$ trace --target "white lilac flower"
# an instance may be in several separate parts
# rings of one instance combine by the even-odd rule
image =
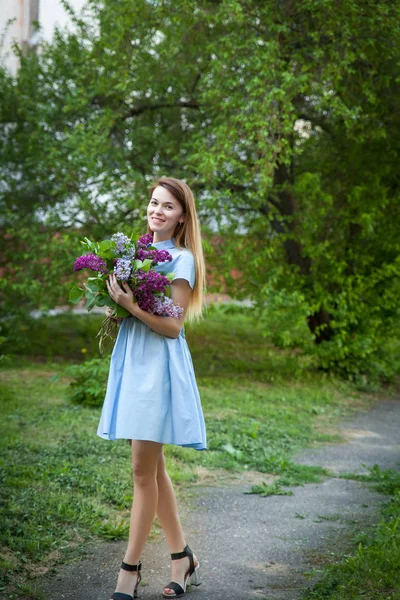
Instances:
[[[182,307],[175,304],[172,299],[166,296],[161,297],[154,297],[153,309],[153,313],[163,316],[167,316],[176,318],[180,318],[184,312]]]
[[[127,251],[128,251],[130,255],[132,250],[133,249],[129,248],[132,244],[130,239],[122,233],[118,232],[119,233],[114,234],[111,238],[112,241],[116,242],[116,249],[118,253],[125,254],[126,252]]]
[[[114,272],[117,278],[122,281],[127,281],[130,276],[132,268],[131,260],[125,257],[123,258],[117,259],[114,268]]]

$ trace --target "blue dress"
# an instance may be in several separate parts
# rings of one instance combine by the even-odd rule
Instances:
[[[135,317],[123,319],[112,354],[106,394],[97,433],[100,437],[110,440],[120,439],[146,440],[194,448],[199,451],[206,449],[206,434],[203,414],[191,357],[182,327],[178,338],[169,338],[157,333]],[[195,271],[193,254],[189,250],[176,247],[173,239],[152,244],[158,249],[168,250],[172,257],[173,261],[157,265],[156,270],[163,273],[174,272],[174,279],[186,279],[192,289],[195,282]]]

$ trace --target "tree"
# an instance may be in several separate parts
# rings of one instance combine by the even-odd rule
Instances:
[[[335,366],[346,372],[374,371],[384,375],[399,367],[388,353],[386,341],[398,330],[399,256],[398,225],[400,214],[398,175],[396,164],[399,148],[398,136],[399,64],[399,6],[388,2],[368,3],[350,0],[340,3],[313,0],[297,2],[220,2],[212,18],[218,30],[218,45],[212,40],[209,46],[212,61],[199,102],[202,106],[212,102],[213,112],[207,128],[208,135],[198,136],[192,162],[201,170],[204,182],[215,181],[213,199],[209,204],[220,218],[230,221],[232,232],[240,226],[250,233],[243,281],[232,284],[259,301],[281,298],[283,304],[290,298],[308,306],[308,323],[319,347],[319,358],[324,366]],[[230,253],[231,266],[238,262],[237,239],[235,235]],[[307,131],[301,129],[301,119]]]
[[[14,89],[16,110],[2,156],[15,152],[5,177],[9,185],[2,201],[10,210],[42,207],[52,222],[65,227],[80,221],[98,235],[127,221],[140,222],[140,210],[149,183],[160,173],[186,178],[197,192],[203,223],[217,224],[224,235],[223,269],[232,294],[253,297],[261,310],[279,301],[303,305],[322,365],[352,372],[377,370],[388,375],[392,369],[385,345],[398,323],[399,249],[396,224],[399,220],[398,177],[396,168],[399,82],[399,5],[386,1],[345,0],[339,4],[325,0],[254,0],[150,1],[89,2],[90,15],[75,18],[75,33],[59,32],[38,58],[25,57]],[[234,266],[243,273],[239,283],[228,276]],[[17,176],[22,165],[25,170],[22,183]],[[29,133],[29,147],[22,132]]]

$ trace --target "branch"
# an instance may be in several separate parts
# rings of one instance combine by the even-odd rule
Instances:
[[[200,80],[201,76],[201,73],[198,73],[196,76],[192,86],[190,90],[190,94],[193,94],[197,85]]]
[[[186,108],[191,108],[199,110],[201,108],[199,104],[195,101],[179,101],[175,103],[162,102],[158,104],[150,105],[151,104],[132,108],[126,114],[122,116],[122,119],[126,119],[143,113],[147,111],[151,111],[158,110],[164,108],[175,108],[179,107]]]
[[[266,203],[269,203],[273,205],[278,211],[278,212],[282,213],[282,208],[280,204],[277,200],[275,200],[270,196],[269,196],[266,201]],[[263,214],[267,214],[263,212],[265,207],[268,209],[265,204],[261,209],[261,211]]]

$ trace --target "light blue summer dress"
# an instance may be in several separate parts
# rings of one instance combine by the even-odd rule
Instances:
[[[185,339],[183,326],[178,338],[169,338],[155,332],[134,316],[123,319],[112,354],[106,394],[97,433],[100,437],[110,440],[120,439],[149,440],[162,443],[190,447],[200,450],[206,449],[206,435],[204,419],[190,352]],[[157,265],[156,270],[163,273],[174,272],[174,279],[186,279],[192,289],[195,282],[195,271],[193,254],[189,250],[176,247],[173,239],[152,244],[158,249],[168,250],[172,257],[173,261]]]

